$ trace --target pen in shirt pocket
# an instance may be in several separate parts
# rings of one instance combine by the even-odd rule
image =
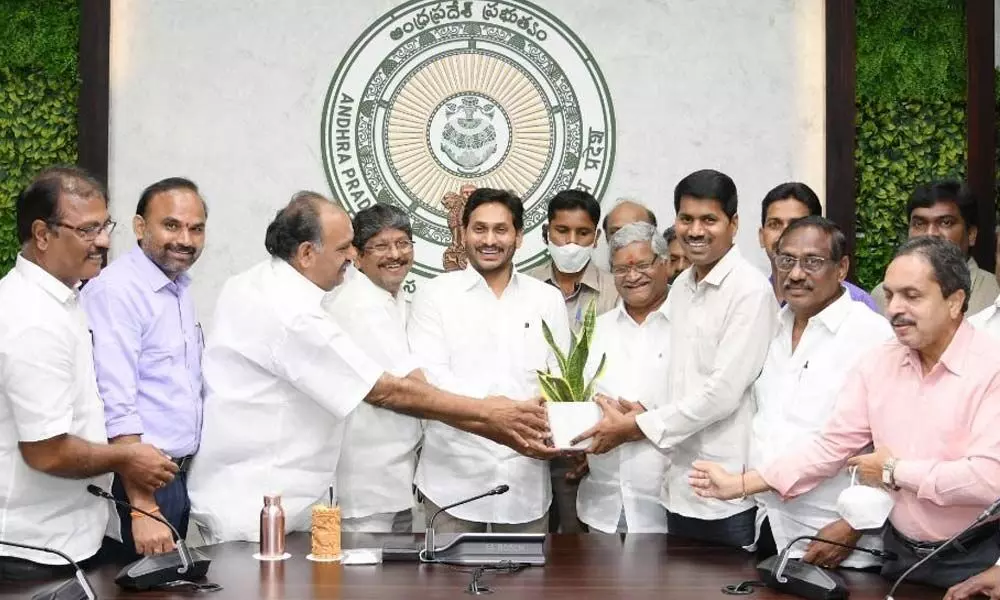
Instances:
[[[802,368],[799,372],[799,373],[798,379],[800,383],[802,379],[805,374],[806,373],[809,366],[809,361],[807,360],[804,364]]]

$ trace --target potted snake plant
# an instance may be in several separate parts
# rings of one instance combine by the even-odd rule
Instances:
[[[596,382],[603,373],[607,354],[602,354],[595,374],[589,381],[585,381],[585,372],[590,354],[596,320],[596,303],[592,301],[587,308],[579,336],[571,331],[571,342],[568,354],[564,353],[554,339],[548,324],[543,319],[542,326],[543,334],[558,363],[559,373],[554,375],[548,367],[543,371],[536,371],[542,394],[547,401],[546,405],[554,446],[559,449],[585,449],[590,443],[588,439],[574,446],[569,443],[575,437],[597,424],[602,416],[599,405],[591,401]]]

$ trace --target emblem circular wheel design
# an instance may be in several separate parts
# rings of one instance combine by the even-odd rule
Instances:
[[[548,198],[566,188],[584,189],[599,197],[605,191],[613,163],[615,136],[611,99],[599,67],[579,39],[551,14],[524,0],[413,1],[403,4],[380,18],[355,42],[335,72],[325,101],[321,131],[324,165],[334,195],[351,214],[376,203],[394,204],[410,214],[416,243],[413,275],[431,277],[442,272],[442,253],[452,241],[446,197],[467,185],[511,190],[524,200],[525,239],[515,258],[519,270],[533,266],[547,258],[539,226],[545,220]]]

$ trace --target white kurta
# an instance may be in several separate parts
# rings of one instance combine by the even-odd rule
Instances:
[[[107,444],[103,404],[99,396],[94,369],[92,338],[77,294],[40,267],[19,255],[14,268],[0,282],[0,456],[0,539],[56,549],[79,561],[92,557],[100,549],[110,514],[108,501],[90,495],[85,489],[90,483],[108,489],[111,484],[111,474],[81,480],[56,477],[38,471],[25,464],[17,443],[32,442],[69,434],[95,444]],[[11,556],[45,564],[62,565],[65,561],[56,555],[0,545],[0,556]]]
[[[539,396],[536,372],[548,365],[557,371],[557,364],[543,337],[541,323],[547,321],[560,347],[568,349],[569,329],[563,298],[555,287],[516,272],[499,299],[475,270],[471,269],[446,273],[422,285],[414,297],[408,328],[411,349],[432,382],[446,390],[473,397],[504,395],[521,401]],[[455,517],[469,521],[492,523],[526,523],[544,516],[552,499],[548,463],[523,456],[509,448],[438,422],[428,422],[416,477],[418,489],[439,507],[481,493],[503,483],[511,486],[507,494],[482,499],[447,511]]]
[[[975,328],[985,330],[1000,341],[1000,297],[997,301],[974,315],[968,316],[968,320]]]
[[[338,499],[344,518],[358,518],[410,509],[413,504],[412,486],[416,464],[416,450],[421,441],[422,429],[419,419],[362,403],[348,416],[337,473]],[[323,302],[327,311],[364,352],[386,371],[397,372],[416,364],[409,351],[405,327],[408,305],[402,293],[395,297],[375,284],[364,274],[359,273],[340,287],[340,292]]]
[[[668,453],[658,448],[648,440],[626,443],[606,454],[588,456],[589,473],[580,483],[577,499],[577,510],[580,520],[596,530],[611,533],[617,530],[621,514],[624,510],[628,533],[667,533],[667,514],[659,499],[669,463]],[[597,319],[593,343],[588,360],[588,379],[593,376],[603,353],[607,355],[604,375],[597,381],[596,390],[613,398],[622,398],[648,406],[655,406],[664,402],[668,391],[667,381],[670,356],[670,323],[666,313],[666,303],[646,317],[642,324],[637,324],[620,304]]]
[[[735,245],[699,283],[694,280],[695,268],[689,268],[676,279],[667,300],[671,329],[670,391],[667,402],[638,416],[637,423],[645,435],[661,448],[671,450],[671,463],[660,499],[668,511],[686,517],[708,520],[723,519],[754,508],[752,499],[724,501],[697,497],[687,480],[694,460],[706,460],[719,463],[731,472],[740,472],[748,459],[752,411],[751,388],[759,373],[775,330],[777,306],[772,287],[764,275],[741,256]]]
[[[369,358],[321,307],[324,292],[282,260],[271,258],[228,280],[220,293],[211,332],[208,336],[203,364],[206,393],[202,446],[193,464],[188,483],[193,519],[200,525],[208,543],[259,539],[259,514],[265,494],[281,494],[288,532],[309,529],[311,505],[325,498],[328,486],[334,482],[346,417],[370,391],[384,370]]]
[[[790,452],[819,433],[833,411],[838,395],[848,374],[871,349],[893,338],[891,327],[885,319],[860,303],[852,301],[846,289],[842,296],[809,321],[794,352],[790,349],[794,315],[787,305],[779,312],[779,329],[771,344],[763,370],[754,387],[758,410],[753,420],[752,467],[761,467]],[[774,491],[756,495],[759,506],[758,521],[768,518],[779,551],[797,536],[814,535],[819,529],[839,519],[836,504],[840,492],[851,484],[846,470],[809,492],[784,502]],[[878,558],[854,551],[842,565],[860,568],[878,564]],[[859,543],[863,547],[882,548],[879,535],[865,535]],[[802,541],[793,548],[793,557],[803,556],[807,543]]]

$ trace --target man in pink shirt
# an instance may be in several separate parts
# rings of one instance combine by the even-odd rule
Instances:
[[[820,435],[761,469],[743,474],[730,474],[714,462],[696,461],[689,481],[700,496],[729,499],[773,489],[787,499],[805,493],[849,464],[857,467],[862,484],[887,488],[896,502],[884,532],[885,549],[897,553],[898,560],[885,562],[881,574],[892,580],[950,537],[963,529],[1000,495],[1000,352],[1000,348],[988,335],[972,328],[964,319],[971,283],[964,256],[957,246],[945,240],[919,236],[902,245],[886,274],[887,310],[896,338],[868,354],[848,377],[834,413]],[[1000,536],[996,522],[972,529],[908,579],[946,588],[995,564],[1000,553]],[[875,452],[856,455],[872,443]]]

